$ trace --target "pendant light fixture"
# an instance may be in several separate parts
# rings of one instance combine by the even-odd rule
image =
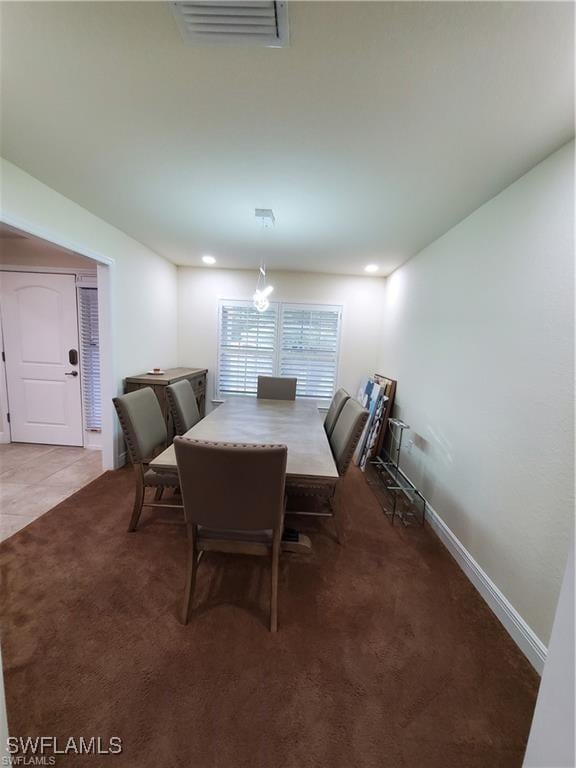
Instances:
[[[262,263],[259,268],[259,272],[256,289],[253,298],[253,302],[256,309],[260,312],[265,312],[269,307],[269,300],[268,298],[274,289],[272,285],[265,286],[266,271],[265,267]]]
[[[262,256],[260,263],[255,293],[254,292],[253,299],[254,307],[260,312],[265,312],[269,307],[269,297],[275,288],[271,285],[266,285],[266,267]],[[255,216],[260,220],[263,231],[273,227],[275,219],[272,209],[257,209],[255,211]]]

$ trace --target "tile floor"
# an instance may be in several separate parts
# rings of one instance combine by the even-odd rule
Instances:
[[[10,444],[0,444],[0,541],[6,539],[94,479],[102,474],[101,451],[76,447],[67,447],[18,443]]]

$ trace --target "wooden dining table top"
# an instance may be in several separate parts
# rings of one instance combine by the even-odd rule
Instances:
[[[330,446],[324,429],[322,417],[315,403],[299,400],[292,401],[259,399],[255,397],[237,397],[225,401],[182,436],[186,438],[216,442],[264,444],[282,444],[287,446],[287,475],[293,477],[304,477],[333,483],[339,478]],[[154,470],[171,469],[176,468],[175,446],[171,445],[149,463]]]

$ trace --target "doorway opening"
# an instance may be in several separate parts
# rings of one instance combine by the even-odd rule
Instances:
[[[111,438],[103,421],[102,401],[109,386],[110,354],[109,324],[107,320],[109,268],[85,256],[10,225],[0,222],[0,338],[2,353],[0,365],[0,496],[2,507],[0,539],[6,538],[94,479],[113,464],[109,449]]]

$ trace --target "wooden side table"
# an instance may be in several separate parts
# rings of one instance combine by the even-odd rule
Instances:
[[[128,393],[144,387],[152,387],[157,397],[167,426],[169,439],[173,437],[174,429],[166,397],[166,385],[185,379],[189,380],[195,393],[201,418],[205,417],[206,391],[206,379],[207,369],[180,367],[166,370],[163,374],[143,374],[127,377],[124,384],[124,392]]]

